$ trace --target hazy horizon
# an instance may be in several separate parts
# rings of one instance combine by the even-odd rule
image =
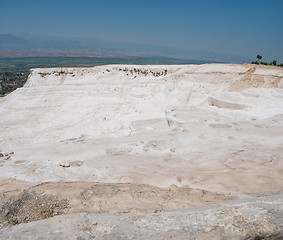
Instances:
[[[274,60],[283,63],[283,34],[282,27],[283,17],[282,13],[283,7],[283,1],[275,0],[270,3],[261,0],[241,1],[177,1],[130,1],[126,0],[122,2],[110,0],[102,1],[90,1],[86,0],[78,1],[45,1],[40,2],[32,0],[25,1],[11,0],[1,4],[2,11],[0,18],[1,25],[0,34],[14,34],[29,33],[33,35],[42,35],[59,37],[95,39],[111,42],[117,42],[127,44],[145,44],[178,48],[235,55],[256,60],[256,55],[261,54],[266,62]]]

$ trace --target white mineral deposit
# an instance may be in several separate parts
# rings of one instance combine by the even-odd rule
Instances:
[[[82,230],[72,233],[65,231],[65,239],[86,239],[90,236],[97,239],[103,237],[101,229],[113,239],[135,236],[135,229],[150,229],[136,235],[141,239],[158,238],[163,239],[176,236],[185,238],[186,227],[190,226],[191,235],[199,239],[212,239],[220,232],[236,239],[241,236],[254,236],[247,231],[263,224],[262,235],[282,229],[283,157],[283,68],[271,66],[224,64],[205,64],[201,65],[173,65],[167,66],[109,65],[90,68],[66,68],[32,69],[27,82],[23,87],[0,99],[0,184],[3,228],[0,233],[5,238],[12,232],[21,239],[27,239],[34,228],[39,230],[37,237],[44,231],[44,221],[50,223],[56,238],[57,221],[66,221],[68,231],[72,230],[76,220],[87,226],[93,220],[92,230],[89,234]],[[18,216],[13,216],[9,219],[6,201],[12,203],[16,196],[26,199],[41,198],[36,193],[48,194],[41,200],[57,202],[62,208],[56,210],[59,216],[37,222],[26,221]],[[273,216],[270,209],[276,210],[280,220],[272,222]],[[128,225],[117,224],[117,214]],[[213,203],[220,204],[215,206],[192,208]],[[215,226],[225,226],[224,221],[228,225],[219,232]],[[200,221],[197,230],[191,221]],[[28,195],[22,195],[24,189],[29,189]],[[223,200],[242,199],[232,203]],[[217,217],[227,210],[225,217]],[[10,226],[14,223],[23,223],[18,226]],[[273,196],[268,198],[256,198],[263,196]],[[173,215],[178,221],[172,222]],[[207,220],[205,212],[212,220]],[[87,217],[86,212],[93,214]]]

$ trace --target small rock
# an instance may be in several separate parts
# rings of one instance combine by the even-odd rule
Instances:
[[[171,191],[177,191],[179,189],[177,185],[173,184],[171,184],[168,190]]]
[[[3,159],[5,160],[9,160],[11,157],[12,156],[7,156]]]
[[[113,155],[111,156],[116,155],[121,155],[126,154],[132,151],[132,149],[128,148],[124,149],[120,148],[110,148],[106,149],[107,156],[108,155]]]
[[[70,167],[70,164],[66,162],[64,162],[59,164],[61,165],[59,166],[64,167]]]
[[[4,154],[0,152],[0,157],[3,157],[4,155]]]
[[[81,161],[72,161],[74,162],[70,162],[70,166],[74,167],[78,167],[82,165],[84,163]]]
[[[16,163],[14,164],[22,164],[28,162],[25,160],[19,160],[14,162]]]

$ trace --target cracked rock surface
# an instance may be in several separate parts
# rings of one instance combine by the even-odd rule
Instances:
[[[249,199],[235,200],[214,205],[207,205],[203,207],[184,209],[178,212],[171,212],[159,214],[145,215],[133,215],[129,214],[120,216],[82,213],[57,216],[50,219],[24,224],[0,230],[0,236],[4,239],[81,239],[183,239],[282,239],[283,215],[283,194],[270,197],[265,197]]]

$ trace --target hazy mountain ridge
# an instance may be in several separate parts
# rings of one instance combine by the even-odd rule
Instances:
[[[69,56],[91,56],[95,55],[104,56],[115,56],[119,57],[132,56],[155,57],[157,56],[162,57],[170,57],[182,59],[203,60],[201,61],[219,62],[246,63],[252,61],[249,59],[244,57],[227,54],[213,53],[215,52],[198,51],[186,49],[145,44],[110,42],[93,39],[71,38],[44,36],[37,36],[25,33],[20,35],[4,34],[0,34],[0,51],[9,51],[13,56],[12,52],[17,51],[32,51],[34,56],[42,56],[42,52],[47,56],[56,52],[65,57],[67,52]]]

